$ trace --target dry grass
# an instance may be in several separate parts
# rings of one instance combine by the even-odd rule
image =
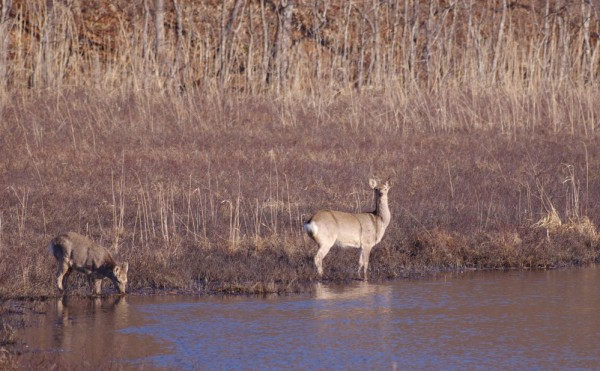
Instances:
[[[296,291],[317,278],[311,259],[316,248],[301,232],[301,222],[317,210],[328,207],[349,211],[371,209],[373,200],[365,182],[372,175],[391,176],[396,184],[389,194],[393,218],[384,241],[373,251],[372,280],[402,277],[449,269],[548,267],[594,262],[600,256],[595,224],[600,217],[596,199],[600,192],[598,147],[600,26],[596,2],[568,3],[541,0],[513,3],[507,1],[355,2],[292,1],[294,8],[281,8],[278,1],[192,2],[180,0],[166,4],[163,23],[153,1],[43,2],[17,0],[5,2],[0,17],[0,207],[0,297],[41,297],[53,295],[54,262],[47,251],[47,242],[59,232],[73,229],[109,247],[117,257],[130,261],[130,289],[164,289],[240,292]],[[325,260],[326,279],[340,281],[356,277],[357,251],[333,251]],[[83,292],[83,278],[73,278],[74,291]]]
[[[188,292],[260,293],[301,291],[318,278],[312,260],[317,247],[301,233],[302,221],[321,208],[357,211],[373,208],[366,181],[371,175],[391,176],[395,185],[389,193],[392,221],[383,240],[371,254],[370,280],[420,277],[438,272],[471,269],[545,269],[600,261],[600,240],[595,223],[600,219],[600,159],[598,129],[600,113],[600,22],[598,1],[569,2],[544,0],[516,1],[287,1],[295,7],[282,9],[280,1],[167,1],[162,24],[153,0],[43,2],[32,0],[2,1],[0,20],[0,298],[41,298],[56,295],[54,281],[55,262],[47,250],[48,241],[61,231],[75,230],[107,246],[116,257],[130,262],[130,291],[170,290]],[[325,280],[341,282],[357,278],[358,251],[334,248],[325,260]],[[0,306],[0,369],[31,367],[15,363],[15,325],[7,306]],[[71,294],[88,292],[84,278],[71,276]],[[39,363],[62,366],[50,359]]]
[[[315,108],[310,99],[288,103],[257,98],[187,96],[185,100],[173,98],[106,97],[86,90],[73,93],[26,100],[4,107],[0,151],[1,162],[0,247],[4,263],[0,269],[2,297],[54,295],[53,279],[55,263],[46,249],[49,239],[61,231],[76,230],[106,245],[117,257],[130,261],[130,289],[162,289],[235,291],[295,291],[317,278],[312,261],[316,248],[302,233],[301,222],[318,209],[330,207],[350,211],[371,209],[373,200],[365,182],[372,173],[393,177],[395,185],[389,194],[393,218],[383,242],[373,253],[371,277],[375,280],[449,269],[548,267],[595,262],[600,254],[594,222],[600,217],[595,197],[600,193],[599,165],[598,138],[578,130],[575,134],[529,133],[525,126],[507,133],[499,128],[467,128],[471,120],[458,113],[462,108],[432,99],[420,103],[421,108],[403,112],[425,122],[446,111],[451,129],[437,133],[407,121],[395,126],[387,101],[358,97]],[[340,250],[325,258],[326,280],[348,280],[356,277],[357,251]],[[555,228],[539,222],[551,210],[570,220]],[[485,111],[484,103],[497,97],[487,96],[471,102],[473,110]],[[579,105],[579,109],[596,113],[598,107]],[[86,288],[81,278],[73,281],[78,289]],[[545,126],[532,118],[532,126]]]
[[[82,86],[110,92],[157,92],[173,94],[194,91],[290,94],[301,92],[327,99],[338,94],[383,92],[408,95],[419,89],[424,95],[465,84],[477,91],[500,86],[512,91],[547,89],[553,91],[594,84],[600,72],[600,5],[599,1],[509,0],[477,1],[436,0],[427,2],[390,0],[382,1],[244,0],[166,1],[161,12],[157,2],[148,0],[74,0],[66,2],[41,2],[34,0],[4,1],[0,19],[0,85],[3,90],[60,91]]]

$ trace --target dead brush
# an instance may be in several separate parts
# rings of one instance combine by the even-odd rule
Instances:
[[[563,223],[558,213],[553,206],[550,211],[542,218],[531,226],[534,229],[542,229],[546,231],[547,238],[550,239],[551,234],[555,234],[567,232],[573,232],[578,234],[585,238],[593,241],[598,240],[599,235],[595,225],[587,216],[579,217],[572,217],[567,223]]]
[[[466,240],[457,234],[438,228],[432,230],[418,233],[411,238],[412,252],[415,260],[421,261],[423,265],[437,267],[442,269],[455,268],[459,268],[465,266],[465,257],[466,253],[465,249],[467,245]]]
[[[573,220],[562,227],[568,230],[572,230],[576,233],[585,237],[593,241],[598,241],[600,236],[599,235],[597,229],[595,225],[588,217],[584,216],[585,217],[578,218],[578,220]]]
[[[16,330],[9,324],[3,321],[2,321],[0,325],[0,346],[11,345],[15,344],[17,341]]]
[[[537,222],[530,226],[534,229],[542,229],[546,231],[546,236],[549,241],[551,232],[558,230],[562,226],[562,222],[560,216],[552,204],[550,207],[546,215]]]
[[[468,240],[468,247],[465,249],[466,265],[471,268],[486,269],[508,269],[522,266],[522,239],[519,233],[515,231],[500,231],[496,232],[481,232],[477,233]]]

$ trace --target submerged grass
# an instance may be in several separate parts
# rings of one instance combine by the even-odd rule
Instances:
[[[373,209],[373,199],[366,182],[371,174],[392,178],[394,185],[389,195],[393,219],[382,242],[373,250],[370,279],[378,280],[465,269],[549,268],[595,262],[600,255],[600,245],[594,222],[600,219],[597,197],[600,193],[600,162],[597,136],[568,121],[562,130],[546,130],[546,112],[524,113],[523,122],[507,131],[502,126],[482,127],[463,111],[467,105],[492,121],[495,108],[504,104],[492,91],[457,107],[459,99],[419,101],[418,107],[405,106],[402,119],[390,114],[398,102],[390,98],[342,97],[327,104],[299,98],[293,102],[233,96],[208,97],[106,96],[88,90],[15,100],[2,108],[0,128],[0,254],[0,298],[55,296],[54,280],[55,262],[47,249],[48,241],[61,231],[75,230],[105,245],[118,259],[130,261],[129,289],[237,292],[269,292],[298,291],[318,278],[312,260],[317,246],[302,234],[302,222],[319,209],[330,208],[353,212]],[[358,251],[334,249],[324,260],[325,280],[342,281],[357,278]],[[588,116],[600,117],[599,107],[579,101],[576,109]],[[70,280],[73,292],[86,293],[86,280],[74,274]],[[575,117],[572,106],[555,105],[552,114],[558,117]],[[446,129],[437,129],[417,123],[445,121]],[[543,94],[526,99],[544,101]],[[560,93],[577,96],[575,91]]]

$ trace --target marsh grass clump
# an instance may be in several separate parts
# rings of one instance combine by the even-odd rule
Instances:
[[[3,321],[0,326],[0,346],[11,345],[15,344],[17,340],[16,336],[16,332],[13,327],[9,324]]]
[[[298,291],[300,287],[316,279],[313,263],[313,253],[309,250],[305,249],[300,246],[290,249],[283,248],[281,241],[270,241],[259,249],[251,244],[244,245],[233,251],[220,248],[215,248],[203,251],[194,270],[196,274],[195,278],[210,290],[226,291],[268,293],[294,291]]]
[[[546,267],[566,266],[572,264],[589,264],[597,261],[600,248],[600,242],[595,225],[591,223],[587,216],[578,220],[571,220],[566,223],[554,224],[550,226],[546,229],[545,238],[544,233],[537,230],[532,231],[532,234],[538,242],[535,246],[538,248],[533,251],[538,254],[534,259],[542,262],[545,261]]]

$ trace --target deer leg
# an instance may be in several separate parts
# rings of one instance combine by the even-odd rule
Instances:
[[[333,245],[333,243],[329,244],[320,244],[320,248],[315,256],[314,260],[319,276],[322,277],[323,273],[323,269],[322,264],[323,260]]]
[[[359,263],[362,268],[363,268],[363,278],[366,282],[368,278],[367,274],[368,270],[369,259],[371,247],[367,248],[363,248],[361,251],[361,255]]]
[[[363,256],[364,254],[364,250],[365,249],[361,248],[359,257],[359,261],[358,274],[360,279],[361,271],[363,268],[364,264],[364,260]]]
[[[63,275],[62,284],[62,285],[65,291],[66,289],[66,283],[68,278],[71,274],[72,273],[72,269],[70,267],[67,272]]]
[[[66,285],[66,279],[70,273],[70,269],[68,264],[66,261],[62,261],[64,262],[59,263],[57,270],[56,276],[57,280],[57,286],[60,291],[63,292]]]
[[[92,289],[92,295],[101,295],[102,278],[98,278],[93,274],[89,276],[89,279],[90,285]]]
[[[94,290],[96,295],[100,295],[102,290],[102,279],[95,279],[95,283],[94,281],[95,286]]]

